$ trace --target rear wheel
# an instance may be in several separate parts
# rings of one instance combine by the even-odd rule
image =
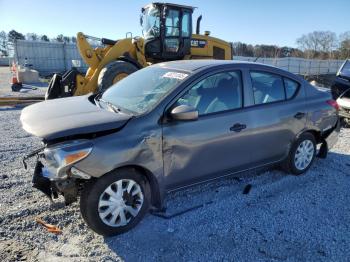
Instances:
[[[115,61],[106,65],[101,71],[98,78],[98,88],[100,92],[104,92],[106,90],[111,86],[127,76],[138,70],[138,68],[134,65],[128,62],[122,61]]]
[[[292,146],[288,157],[283,164],[283,166],[286,171],[295,175],[299,175],[306,172],[309,169],[313,162],[316,154],[316,142],[314,136],[310,133],[304,133],[296,140]]]
[[[131,169],[127,169],[109,173],[98,179],[90,182],[85,186],[81,195],[80,204],[81,212],[84,219],[90,228],[99,234],[107,236],[121,234],[131,229],[139,223],[148,210],[150,193],[149,187],[146,178]]]

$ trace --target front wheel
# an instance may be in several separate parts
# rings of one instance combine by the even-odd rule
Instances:
[[[90,228],[99,234],[107,236],[116,235],[126,232],[135,226],[143,217],[148,210],[150,193],[147,181],[143,176],[131,169],[129,170],[121,170],[109,173],[94,181],[90,181],[83,189],[80,200],[80,207],[83,218]]]
[[[299,175],[305,173],[309,169],[313,162],[316,154],[316,142],[314,136],[310,133],[304,133],[295,141],[291,148],[288,158],[284,161],[283,166],[286,171],[295,175]]]

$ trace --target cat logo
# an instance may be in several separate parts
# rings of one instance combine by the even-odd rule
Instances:
[[[192,39],[191,42],[191,47],[198,48],[203,48],[207,45],[207,41],[206,40],[196,39]]]

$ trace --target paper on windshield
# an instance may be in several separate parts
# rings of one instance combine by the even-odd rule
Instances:
[[[182,80],[188,76],[189,75],[185,73],[175,72],[168,72],[166,73],[161,77],[166,78],[170,78]]]

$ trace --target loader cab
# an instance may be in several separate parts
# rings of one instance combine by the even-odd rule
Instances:
[[[142,8],[140,21],[142,28],[145,46],[145,54],[146,58],[163,61],[183,59],[185,55],[189,55],[191,51],[192,19],[193,7],[173,4],[161,3],[153,3]]]

